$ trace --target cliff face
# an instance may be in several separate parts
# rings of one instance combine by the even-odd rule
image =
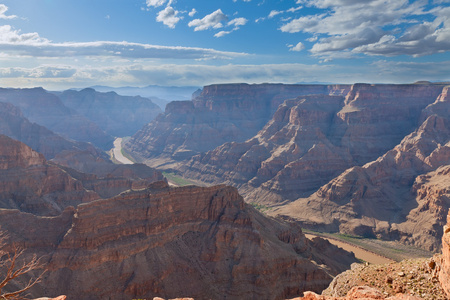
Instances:
[[[12,239],[33,251],[47,254],[49,270],[40,287],[44,287],[47,295],[63,294],[75,299],[120,299],[162,297],[169,298],[184,295],[198,299],[282,299],[299,295],[304,290],[320,291],[331,282],[331,275],[343,271],[355,258],[327,243],[320,251],[305,238],[299,227],[264,217],[251,207],[247,206],[234,188],[221,186],[207,188],[191,187],[171,189],[162,185],[159,189],[150,189],[124,193],[111,199],[101,200],[79,205],[77,209],[69,209],[59,216],[52,218],[43,218],[14,211],[0,211],[4,229],[10,229],[13,220],[22,220],[25,227],[13,228],[9,233]],[[319,267],[323,264],[328,264],[330,268]],[[31,230],[31,226],[42,230]]]
[[[29,146],[34,150],[42,154],[48,159],[52,159],[59,153],[66,150],[69,151],[89,151],[99,158],[108,158],[102,152],[98,150],[90,144],[82,142],[77,142],[65,139],[44,127],[35,123],[31,123],[28,119],[24,117],[20,109],[12,104],[0,102],[0,133],[22,142]]]
[[[174,162],[190,158],[195,155],[212,149],[226,142],[242,142],[256,134],[269,120],[278,107],[285,99],[294,98],[300,95],[319,94],[342,94],[348,91],[349,86],[300,85],[262,84],[258,85],[238,84],[229,84],[225,85],[214,85],[205,87],[201,93],[191,101],[183,101],[173,102],[167,105],[165,113],[147,125],[140,131],[125,145],[125,149],[135,156],[145,161],[151,165],[161,165],[168,162]]]
[[[38,254],[49,269],[41,283],[33,288],[32,295],[65,295],[74,299],[115,299],[148,298],[154,296],[172,297],[187,294],[196,298],[233,299],[254,299],[262,297],[277,299],[298,295],[305,290],[321,291],[332,279],[331,275],[345,270],[356,259],[353,255],[327,243],[307,240],[298,226],[267,218],[245,203],[235,188],[223,186],[206,188],[190,187],[171,189],[165,181],[150,182],[162,178],[161,174],[144,165],[114,166],[100,161],[83,166],[93,168],[97,174],[88,174],[47,162],[43,156],[22,143],[0,135],[0,196],[1,202],[0,217],[2,230],[8,235],[8,246],[18,245],[26,250],[26,255]]]
[[[327,136],[335,113],[340,110],[344,101],[344,97],[319,95],[299,97],[293,100],[287,100],[280,106],[266,126],[253,138],[242,143],[230,142],[208,152],[194,157],[185,168],[185,175],[207,182],[217,182],[224,181],[239,187],[251,201],[259,197],[249,195],[253,189],[260,188],[271,192],[274,196],[264,196],[266,203],[277,203],[279,198],[282,201],[314,190],[352,165],[352,159],[346,152],[332,144]]]
[[[439,280],[443,289],[446,293],[449,298],[450,296],[450,213],[447,217],[447,222],[444,228],[444,233],[442,239],[442,253],[441,268],[439,276]]]
[[[47,128],[64,137],[84,142],[91,142],[95,145],[103,149],[108,149],[112,148],[112,144],[113,138],[98,127],[96,124],[65,106],[58,97],[47,92],[42,88],[24,89],[6,89],[0,88],[0,102],[10,103],[20,108],[23,114],[29,121],[34,122]]]
[[[3,135],[0,135],[0,158],[1,156],[0,169],[1,182],[0,189],[0,208],[15,209],[40,215],[58,215],[68,206],[75,206],[83,202],[90,201],[100,198],[96,193],[85,190],[80,182],[71,177],[58,167],[47,163],[43,155],[36,152],[26,145],[11,139]]]
[[[354,166],[359,166],[376,159],[397,144],[408,134],[417,128],[419,122],[432,113],[432,104],[444,87],[438,85],[378,85],[354,84],[345,97],[320,95],[310,96],[302,96],[292,100],[288,100],[278,107],[272,118],[258,134],[242,143],[231,142],[223,144],[215,149],[193,157],[190,161],[179,169],[188,177],[212,183],[224,182],[236,186],[249,202],[256,202],[268,205],[278,204],[310,195],[327,182],[348,168]],[[443,100],[438,100],[441,105]]]
[[[107,133],[113,136],[120,137],[129,136],[135,133],[161,113],[161,109],[149,99],[138,96],[133,97],[129,96],[121,96],[113,92],[104,93],[96,92],[94,89],[88,88],[80,91],[68,90],[62,93],[59,97],[64,104],[66,106],[98,125],[103,130]]]
[[[435,251],[439,249],[442,230],[450,203],[448,195],[449,184],[448,170],[450,163],[450,116],[447,112],[450,102],[441,100],[445,98],[441,95],[436,102],[428,106],[422,113],[422,117],[427,117],[419,128],[403,139],[401,143],[376,160],[361,167],[352,167],[322,187],[308,198],[302,198],[280,209],[276,213],[292,217],[309,227],[379,238],[400,240],[404,242]]]
[[[161,173],[143,165],[129,166],[115,165],[106,161],[91,164],[97,171],[90,174],[81,173],[70,168],[62,167],[51,162],[47,162],[42,154],[36,152],[26,145],[0,134],[0,207],[6,209],[17,209],[21,211],[43,216],[55,216],[60,214],[65,208],[102,198],[112,197],[126,190],[147,188],[152,182],[164,179]]]

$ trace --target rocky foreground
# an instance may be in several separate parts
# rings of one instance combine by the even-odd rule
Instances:
[[[442,239],[442,253],[433,257],[425,259],[407,260],[397,263],[392,263],[381,265],[357,264],[353,264],[350,270],[344,272],[335,277],[331,284],[320,294],[311,291],[305,292],[302,297],[293,298],[289,300],[368,300],[372,299],[385,300],[424,300],[428,299],[443,300],[449,299],[450,294],[450,215],[449,213],[447,223],[444,228],[444,235]],[[157,297],[153,300],[163,300]]]
[[[130,166],[111,166],[104,162],[96,165],[79,166],[87,169],[93,166],[97,173],[84,173],[46,161],[44,157],[27,146],[5,136],[0,136],[0,171],[2,178],[2,199],[0,213],[1,229],[8,234],[7,252],[16,244],[26,250],[25,258],[37,253],[47,270],[41,282],[30,290],[33,295],[67,295],[68,299],[119,299],[148,298],[157,296],[174,297],[183,294],[199,299],[281,299],[297,296],[306,290],[321,291],[331,282],[333,276],[348,268],[356,259],[353,255],[319,238],[307,240],[299,226],[266,217],[245,203],[235,188],[225,186],[170,188],[166,181],[161,181],[160,173],[141,165],[145,170],[134,169]],[[65,159],[74,164],[80,156]],[[145,178],[138,176],[149,173],[155,175]]]

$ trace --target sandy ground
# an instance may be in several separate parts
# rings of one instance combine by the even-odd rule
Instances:
[[[133,164],[133,162],[124,156],[123,155],[121,151],[122,149],[122,138],[117,138],[114,142],[113,154],[115,159],[119,162],[123,164]]]
[[[348,251],[350,251],[354,253],[357,258],[363,260],[372,264],[381,264],[390,263],[394,262],[394,261],[376,254],[353,245],[333,239],[322,237],[322,238],[326,239],[331,243]],[[309,240],[317,236],[315,235],[309,234],[305,234],[305,235]]]

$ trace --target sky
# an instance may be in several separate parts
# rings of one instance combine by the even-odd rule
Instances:
[[[59,90],[97,85],[142,87],[149,85],[178,86],[202,86],[217,83],[267,83],[411,83],[417,81],[450,81],[450,0],[235,0],[0,0],[0,87],[32,87],[41,86],[47,89]]]

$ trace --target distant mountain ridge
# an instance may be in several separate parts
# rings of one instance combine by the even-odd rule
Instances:
[[[107,150],[112,148],[113,137],[105,132],[96,124],[72,109],[66,107],[56,95],[48,92],[42,88],[22,89],[8,89],[0,88],[0,102],[10,103],[20,108],[23,114],[29,121],[34,122],[45,127],[66,138],[83,142],[91,142],[98,147]]]
[[[109,92],[105,93],[96,91],[91,88],[87,88],[80,91],[68,90],[57,95],[66,106],[94,122],[103,130],[110,135],[117,137],[131,136],[163,111],[154,103],[150,99],[138,96],[125,96],[119,95],[115,92]]]
[[[133,87],[129,86],[125,87],[92,86],[92,88],[100,92],[107,92],[112,91],[116,92],[121,95],[128,96],[140,96],[149,98],[156,104],[164,111],[167,104],[172,101],[186,100],[190,100],[192,98],[192,94],[197,91],[201,87],[189,86],[166,86],[151,85],[144,87]]]

